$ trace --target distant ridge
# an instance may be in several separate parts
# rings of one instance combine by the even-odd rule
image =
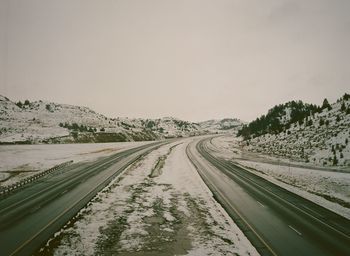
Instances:
[[[218,120],[211,125],[206,124],[204,130],[201,124],[185,121],[171,117],[167,117],[155,119],[146,119],[138,118],[134,119],[126,118],[110,118],[96,112],[86,107],[42,101],[41,100],[32,102],[28,101],[20,102],[15,103],[6,97],[0,95],[0,143],[24,143],[28,144],[37,143],[68,143],[101,142],[134,141],[157,140],[167,138],[185,137],[211,133],[234,132],[240,127],[240,120],[234,119]]]

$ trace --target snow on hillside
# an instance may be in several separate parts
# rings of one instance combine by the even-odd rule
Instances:
[[[186,137],[201,134],[203,133],[199,125],[194,123],[184,121],[171,117],[156,119],[149,119],[109,118],[86,107],[77,106],[41,101],[19,103],[15,103],[5,97],[0,96],[0,143],[53,143],[98,142],[133,141],[150,140],[177,137]]]
[[[331,109],[325,108],[319,113],[315,113],[307,117],[301,122],[293,123],[289,128],[282,132],[275,134],[268,133],[264,135],[253,138],[243,142],[244,149],[253,152],[261,153],[284,158],[289,160],[305,162],[313,165],[324,166],[339,166],[350,167],[350,116],[349,112],[350,104],[349,98],[343,97],[335,103],[331,105]],[[283,117],[286,119],[289,117]]]
[[[106,142],[129,141],[143,141],[167,138],[184,137],[227,131],[236,132],[241,123],[238,119],[230,119],[214,120],[203,122],[199,124],[185,121],[171,117],[167,117],[156,119],[145,119],[139,118],[135,119],[125,118],[109,118],[86,107],[77,106],[41,101],[18,103],[13,102],[7,98],[0,95],[0,143],[65,143],[88,142]]]
[[[145,127],[149,129],[153,132],[157,134],[159,134],[165,137],[165,138],[182,137],[186,137],[190,136],[199,135],[203,133],[201,127],[197,124],[181,120],[171,117],[163,117],[165,118],[155,119],[151,119],[141,120],[141,121]]]
[[[233,133],[233,134],[237,133],[238,129],[240,129],[243,123],[241,120],[234,118],[224,118],[226,119],[216,120],[212,120],[204,121],[199,123],[200,127],[205,131],[209,133]]]

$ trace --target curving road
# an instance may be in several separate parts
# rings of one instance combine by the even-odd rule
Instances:
[[[121,152],[99,160],[93,163],[74,164],[41,179],[0,200],[0,255],[30,255],[34,252],[65,224],[101,190],[115,177],[118,175],[128,166],[144,155],[167,142],[156,142]]]
[[[326,209],[269,182],[262,178],[228,161],[214,156],[208,147],[211,137],[203,139],[195,139],[188,146],[186,150],[188,156],[197,169],[199,173],[214,195],[256,248],[261,255],[350,255],[350,221]],[[44,177],[35,182],[0,200],[0,255],[31,255],[57,231],[63,226],[102,189],[115,177],[136,160],[167,142],[157,142],[121,152],[90,163],[74,164]]]
[[[226,160],[215,157],[207,146],[211,138],[194,141],[187,148],[187,154],[205,182],[212,191],[214,195],[256,248],[261,255],[315,255],[319,256],[326,255],[350,255],[350,221],[316,204],[290,192]]]

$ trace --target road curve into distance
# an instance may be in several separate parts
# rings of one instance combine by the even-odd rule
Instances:
[[[168,142],[163,141],[149,144],[123,151],[96,161],[92,163],[80,163],[74,164],[44,177],[31,184],[26,185],[21,189],[10,195],[4,198],[0,199],[0,255],[30,255],[37,250],[56,232],[62,227],[102,189],[114,178],[118,175],[128,166],[144,155],[164,144]]]
[[[207,146],[211,138],[196,140],[187,147],[187,154],[199,173],[214,195],[256,248],[261,255],[289,255],[293,256],[328,255],[350,255],[350,221],[312,202],[290,192],[242,168],[227,160],[216,157]]]

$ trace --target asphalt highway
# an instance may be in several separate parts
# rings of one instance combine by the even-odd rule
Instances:
[[[210,137],[203,139],[195,139],[187,148],[187,154],[203,179],[218,200],[235,222],[245,234],[261,255],[350,255],[350,221],[314,203],[292,193],[236,165],[230,161],[220,158],[213,154],[207,145],[210,141]],[[26,185],[17,191],[0,200],[0,255],[30,255],[36,251],[70,220],[102,189],[128,166],[138,159],[166,142],[158,142],[135,148],[129,149],[91,163],[79,163],[68,166]]]
[[[207,146],[211,139],[197,140],[188,146],[187,154],[214,195],[256,248],[261,255],[315,255],[319,256],[326,255],[350,255],[350,221],[343,217],[312,202],[290,192],[236,165],[230,161],[216,157],[212,154]]]
[[[0,199],[0,255],[30,255],[43,245],[56,232],[62,227],[102,189],[114,178],[118,175],[128,166],[144,155],[166,142],[156,142],[127,150],[96,161],[92,163],[74,164],[63,169],[48,175],[26,186],[12,194],[4,198]]]

